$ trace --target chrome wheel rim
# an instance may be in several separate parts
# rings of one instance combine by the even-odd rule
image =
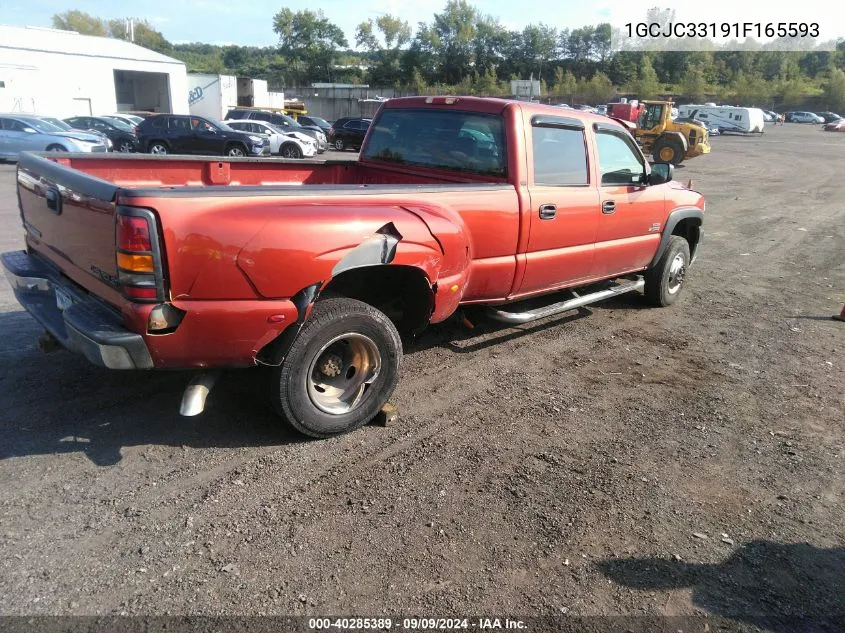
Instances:
[[[124,153],[128,153],[132,151],[132,146],[129,142],[124,142],[118,148],[119,152]]]
[[[237,157],[241,157],[245,155],[243,150],[240,148],[236,147],[229,149],[228,155],[230,156]]]
[[[167,153],[167,149],[162,145],[158,144],[154,144],[150,149],[150,153],[155,154],[165,154]]]
[[[678,253],[672,261],[669,269],[668,286],[668,290],[669,294],[676,294],[680,289],[683,284],[686,272],[686,259],[682,253]]]
[[[342,140],[338,138],[335,142],[335,148],[338,150],[343,150],[344,148],[344,144]]]
[[[363,397],[380,373],[382,361],[380,352],[374,341],[365,335],[354,333],[346,333],[334,338],[321,348],[310,364],[306,378],[308,395],[312,402],[319,410],[332,415],[341,415],[352,411],[361,404]]]

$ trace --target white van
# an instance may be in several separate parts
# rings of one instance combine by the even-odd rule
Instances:
[[[726,106],[688,104],[679,106],[679,118],[684,118],[702,121],[709,126],[717,126],[721,132],[756,133],[762,134],[765,120],[763,111],[758,108],[749,108]]]

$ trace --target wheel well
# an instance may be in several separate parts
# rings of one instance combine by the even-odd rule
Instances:
[[[700,238],[700,229],[701,221],[697,218],[687,218],[678,222],[672,231],[672,235],[677,235],[685,238],[689,245],[691,258],[694,258],[695,254]]]
[[[297,144],[290,141],[285,141],[287,142],[283,142],[280,148],[280,150],[285,148],[286,147],[293,147],[297,149],[298,151],[299,147]]]
[[[226,151],[236,146],[238,146],[242,148],[246,151],[246,145],[244,142],[240,141],[230,141],[226,143],[225,148]]]
[[[156,138],[152,139],[147,142],[147,146],[148,148],[155,144],[161,144],[165,146],[165,147],[169,147],[169,145],[165,140],[159,139],[154,139]]]
[[[416,332],[427,326],[433,310],[433,292],[425,275],[418,269],[407,266],[388,266],[380,265],[357,268],[343,272],[332,279],[322,292],[357,299],[373,306],[387,314],[401,332]]]
[[[66,151],[66,150],[65,146],[64,146],[59,143],[52,143],[46,148],[48,151],[52,148],[60,148],[64,151]]]

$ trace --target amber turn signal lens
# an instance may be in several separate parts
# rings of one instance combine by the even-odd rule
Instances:
[[[149,255],[133,255],[122,253],[117,253],[117,259],[118,267],[124,270],[134,272],[154,272],[153,256]]]

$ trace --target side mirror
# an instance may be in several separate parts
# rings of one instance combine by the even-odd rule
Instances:
[[[25,127],[23,131],[27,133],[36,134],[37,134],[37,131],[34,129],[30,127]]]
[[[673,180],[674,170],[674,166],[669,163],[654,163],[652,166],[648,179],[648,184],[653,185],[662,184]]]

